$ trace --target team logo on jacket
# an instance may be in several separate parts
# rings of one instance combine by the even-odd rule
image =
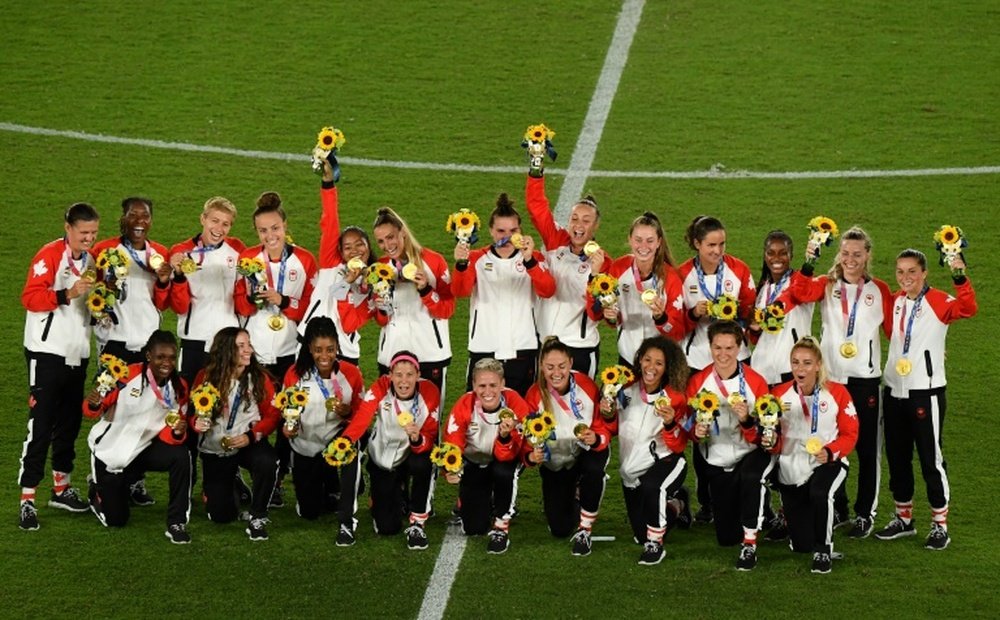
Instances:
[[[491,262],[485,262],[484,265],[484,271],[493,271],[493,263]]]
[[[926,409],[923,407],[918,407],[915,412],[918,419],[925,419],[926,417]]]
[[[141,392],[139,388],[135,387],[130,390],[129,396],[133,398],[137,398],[140,396]]]
[[[236,262],[234,257],[229,255],[226,259],[226,264],[227,268],[231,270],[235,269]]]
[[[696,285],[690,285],[688,291],[689,295],[697,295],[698,291],[698,286]]]
[[[829,405],[827,401],[825,400],[821,400],[819,404],[819,411],[822,413],[826,413],[829,409]]]
[[[724,284],[724,288],[726,292],[731,293],[734,289],[734,285],[733,281],[729,280],[725,280]]]
[[[525,267],[523,263],[518,261],[515,265],[515,270],[519,272],[523,272],[525,271]]]
[[[381,408],[384,413],[388,415],[390,413],[391,413],[392,408],[389,402],[384,401],[381,405]]]
[[[832,297],[835,299],[840,299],[841,295],[840,290],[836,288],[832,291]]]
[[[43,259],[39,259],[33,266],[33,274],[35,277],[39,277],[47,273],[48,270]],[[69,272],[68,268],[66,271]]]
[[[624,284],[621,284],[622,293],[625,294],[629,293],[631,289],[631,285],[630,285],[626,283],[622,283]]]
[[[864,300],[865,305],[870,307],[874,304],[875,300],[874,295],[870,293],[869,293],[865,295]]]
[[[297,281],[299,275],[297,270],[296,269],[292,269],[289,273],[289,279],[292,283],[293,282]]]
[[[585,262],[584,262],[580,264],[578,268],[578,272],[582,274],[587,272],[588,271],[590,267],[589,263]]]

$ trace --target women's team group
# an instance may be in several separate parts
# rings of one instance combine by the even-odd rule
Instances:
[[[363,467],[367,468],[372,521],[378,535],[404,531],[409,549],[425,549],[437,473],[431,450],[445,441],[461,449],[461,468],[441,469],[446,482],[459,485],[455,515],[468,535],[486,534],[488,553],[506,552],[520,477],[534,467],[540,473],[545,517],[552,535],[571,538],[573,555],[587,555],[604,494],[610,443],[617,436],[623,497],[642,564],[660,563],[668,530],[713,522],[719,545],[739,547],[736,568],[749,571],[756,565],[758,535],[789,540],[792,551],[812,553],[812,572],[832,570],[834,526],[848,524],[850,537],[888,540],[915,535],[912,452],[915,445],[932,515],[925,546],[939,551],[948,545],[949,484],[940,442],[945,412],[945,342],[949,323],[976,314],[976,297],[960,256],[951,260],[954,295],[928,287],[926,255],[908,248],[896,256],[897,293],[869,272],[873,242],[858,226],[843,231],[829,274],[812,273],[821,247],[810,241],[802,269],[792,269],[793,239],[779,229],[766,235],[760,276],[726,251],[726,228],[715,217],[697,216],[684,233],[693,257],[676,264],[658,216],[646,211],[627,230],[631,253],[614,259],[594,243],[601,212],[590,195],[575,204],[565,225],[553,221],[541,169],[527,176],[526,207],[543,246],[521,231],[521,216],[504,193],[481,231],[488,244],[457,243],[452,261],[420,244],[404,220],[390,208],[379,208],[372,231],[379,258],[365,229],[340,224],[334,168],[324,161],[319,259],[287,238],[286,214],[276,193],[261,194],[252,217],[260,243],[250,248],[229,235],[237,210],[227,198],[211,197],[202,208],[200,232],[169,249],[149,239],[154,204],[138,196],[123,200],[119,236],[97,242],[99,217],[92,205],[76,203],[65,212],[65,236],[44,246],[33,259],[21,299],[27,311],[24,344],[29,373],[30,410],[19,475],[21,529],[39,529],[35,495],[50,449],[53,489],[47,505],[76,512],[93,511],[105,526],[124,526],[132,506],[153,503],[144,486],[146,471],[169,472],[166,537],[185,544],[197,466],[208,519],[220,523],[244,520],[250,541],[267,540],[268,508],[284,505],[284,478],[292,476],[297,515],[309,520],[331,511],[338,517],[337,546],[354,545]],[[466,391],[442,420],[442,395],[452,355],[448,324],[458,298],[470,298]],[[617,391],[597,384],[601,329],[616,332],[618,361],[633,378]],[[129,368],[114,385],[86,390],[91,333],[102,352],[123,360]],[[70,485],[82,417],[99,418],[89,431],[90,464],[87,498]],[[371,319],[378,323],[378,378],[366,385],[359,370],[359,329]],[[883,429],[895,515],[875,532]],[[111,318],[94,322],[87,297],[110,276],[121,279]],[[289,387],[308,395],[298,420],[284,421],[275,397]],[[762,426],[754,402],[769,392],[781,405],[780,424],[772,431]],[[546,411],[555,429],[544,443],[526,439],[525,419]],[[765,331],[754,312],[779,301],[786,312],[783,329]],[[333,467],[323,455],[336,438],[345,438],[358,457]],[[218,391],[212,415],[195,415],[196,387],[209,384]],[[595,297],[589,284],[601,273],[617,278],[617,299]],[[858,472],[852,519],[844,487],[850,454],[856,451]],[[109,247],[130,258],[127,272],[94,262]],[[717,319],[711,305],[726,296],[738,301],[734,320]],[[177,337],[160,329],[160,313],[170,307],[178,316]],[[707,398],[718,404],[714,419],[701,418],[692,402]],[[692,516],[687,453],[693,462],[698,512]],[[819,339],[809,335],[816,305],[823,325]],[[263,271],[248,275],[237,268],[255,258]],[[880,330],[890,342],[884,365]],[[772,512],[772,490],[780,496],[780,511]]]

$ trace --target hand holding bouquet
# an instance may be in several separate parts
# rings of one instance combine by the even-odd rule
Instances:
[[[547,155],[552,161],[556,160],[557,154],[551,141],[556,133],[543,124],[529,126],[524,134],[521,146],[526,149],[529,161],[529,175],[536,178],[543,176],[544,156]]]

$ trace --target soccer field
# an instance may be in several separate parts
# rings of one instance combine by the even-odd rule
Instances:
[[[1000,569],[997,479],[988,463],[998,439],[990,394],[1000,379],[990,327],[997,313],[996,212],[1000,190],[1000,9],[987,3],[776,3],[566,0],[558,2],[276,2],[248,7],[239,2],[71,3],[60,0],[43,5],[7,3],[0,25],[0,143],[4,236],[0,257],[11,273],[0,281],[0,399],[8,405],[0,425],[0,471],[10,485],[0,501],[0,552],[5,560],[0,598],[12,616],[181,617],[309,616],[414,618],[829,616],[996,617],[995,576]],[[34,251],[62,233],[62,213],[73,201],[91,202],[102,214],[100,239],[116,235],[121,198],[148,195],[155,203],[151,238],[168,246],[197,232],[200,207],[209,196],[226,195],[241,211],[232,233],[255,245],[249,214],[262,190],[281,192],[297,244],[318,250],[319,180],[307,161],[318,128],[333,124],[345,132],[340,220],[369,228],[377,207],[389,204],[407,218],[421,242],[450,258],[454,241],[443,229],[448,214],[465,206],[487,216],[499,191],[509,192],[523,213],[525,159],[519,144],[525,126],[541,121],[555,129],[559,158],[545,173],[551,204],[592,192],[602,206],[601,243],[614,257],[625,253],[628,222],[647,208],[662,217],[674,259],[686,259],[683,230],[696,214],[713,214],[728,225],[728,251],[759,270],[763,235],[778,227],[793,235],[801,256],[809,218],[823,213],[843,229],[859,224],[874,237],[874,274],[896,288],[892,257],[911,245],[929,254],[931,285],[950,290],[950,278],[937,263],[931,234],[943,223],[960,225],[969,237],[969,274],[979,295],[979,316],[953,325],[948,339],[949,406],[944,445],[951,484],[950,547],[940,554],[922,548],[930,517],[918,469],[914,512],[919,535],[902,541],[851,540],[839,529],[834,544],[846,556],[827,577],[809,574],[809,557],[763,542],[752,573],[734,571],[737,550],[718,548],[710,526],[669,533],[661,565],[637,567],[614,457],[595,535],[615,537],[581,559],[546,531],[537,471],[522,476],[509,553],[488,557],[485,540],[446,533],[455,490],[439,479],[427,552],[409,552],[402,537],[376,538],[362,497],[358,543],[349,549],[334,547],[335,517],[306,523],[289,507],[273,510],[270,541],[252,545],[238,525],[212,525],[196,501],[190,525],[193,544],[173,547],[163,536],[166,476],[149,475],[156,506],[134,509],[127,528],[107,531],[90,514],[74,515],[44,507],[49,482],[39,487],[41,530],[25,533],[16,528],[18,463],[27,415],[20,293]],[[468,301],[460,301],[450,325],[454,352],[445,409],[459,396],[466,365]],[[375,330],[364,329],[364,379],[375,379]],[[82,486],[89,467],[83,423],[73,481]],[[877,526],[893,513],[885,466]],[[602,362],[616,359],[613,332],[602,341]]]

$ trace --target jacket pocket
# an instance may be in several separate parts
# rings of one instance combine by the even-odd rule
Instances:
[[[432,318],[432,325],[437,344],[439,349],[443,347],[443,343],[437,322],[438,321]]]
[[[41,337],[41,341],[46,341],[49,334],[52,323],[54,319],[54,312],[49,312],[45,320],[45,326],[42,333]]]
[[[472,326],[470,330],[469,339],[474,338],[476,330],[478,318],[478,310],[476,310],[473,315],[473,319]],[[436,324],[435,327],[436,330]]]
[[[925,349],[924,353],[924,357],[927,375],[929,380],[933,378],[933,366],[930,351]]]

